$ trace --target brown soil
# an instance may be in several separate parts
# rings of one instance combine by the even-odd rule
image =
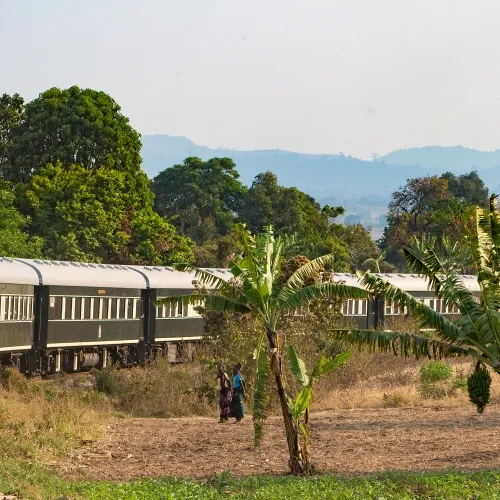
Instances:
[[[403,408],[338,410],[312,414],[312,450],[314,462],[320,470],[346,474],[364,473],[388,470],[407,470],[422,471],[455,468],[461,470],[471,470],[500,468],[500,405],[489,406],[483,415],[478,415],[473,407],[469,405],[457,408]],[[253,429],[251,417],[240,423],[219,424],[215,419],[191,417],[164,419],[118,419],[112,422],[102,439],[85,445],[70,456],[53,465],[58,472],[71,479],[90,479],[129,480],[142,477],[177,476],[187,478],[202,478],[229,470],[233,475],[280,474],[287,472],[286,444],[280,419],[275,417],[269,420],[261,449],[257,451],[253,449]]]

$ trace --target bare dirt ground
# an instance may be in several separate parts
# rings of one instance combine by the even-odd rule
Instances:
[[[500,405],[489,406],[483,415],[478,415],[471,405],[459,407],[438,407],[340,410],[320,412],[312,415],[312,451],[314,462],[320,470],[344,474],[353,474],[394,470],[426,471],[444,469],[472,470],[500,468]],[[83,446],[68,457],[53,465],[58,472],[70,479],[90,479],[129,480],[142,477],[177,476],[187,478],[203,478],[226,471],[236,475],[267,474],[281,474],[287,472],[286,444],[280,420],[277,416],[270,419],[260,451],[253,450],[253,429],[251,417],[238,424],[234,423],[220,424],[212,418],[191,417],[164,419],[118,419],[112,422],[101,439]]]

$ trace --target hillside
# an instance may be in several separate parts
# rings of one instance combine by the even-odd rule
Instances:
[[[466,148],[462,146],[445,147],[439,146],[426,146],[426,147],[397,150],[379,158],[379,160],[391,164],[419,165],[428,168],[444,168],[462,173],[470,171],[472,169],[482,170],[500,166],[500,150],[488,152],[475,149]]]
[[[279,150],[263,150],[243,151],[197,145],[185,137],[176,137],[165,135],[147,135],[142,138],[143,167],[150,178],[167,168],[190,156],[197,156],[205,160],[217,156],[231,157],[236,163],[243,182],[249,186],[256,174],[269,170],[278,175],[281,185],[295,186],[315,197],[320,203],[341,204],[346,208],[347,220],[351,222],[360,221],[373,227],[374,238],[380,236],[385,223],[385,215],[391,194],[409,178],[443,173],[448,170],[461,173],[476,169],[491,190],[500,192],[500,151],[488,153],[461,147],[445,148],[436,146],[395,151],[373,162],[342,155],[305,154]]]

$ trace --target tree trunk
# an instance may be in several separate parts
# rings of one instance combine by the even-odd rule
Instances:
[[[296,475],[301,474],[308,473],[310,469],[310,465],[307,459],[303,454],[299,442],[299,430],[293,419],[291,414],[288,408],[287,397],[283,379],[283,373],[282,360],[279,343],[276,332],[268,331],[267,334],[270,347],[270,367],[275,379],[281,406],[285,430],[289,453],[289,465],[291,473]]]

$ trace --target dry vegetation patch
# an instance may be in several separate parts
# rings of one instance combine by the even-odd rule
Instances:
[[[478,415],[471,406],[443,407],[435,403],[434,407],[339,410],[312,413],[312,449],[314,461],[321,470],[344,474],[354,474],[392,470],[424,471],[450,469],[465,470],[493,469],[500,468],[500,454],[497,445],[500,428],[500,405],[491,405],[483,415]],[[54,464],[55,468],[66,477],[72,479],[91,479],[128,480],[143,477],[177,476],[187,478],[204,478],[227,471],[239,476],[258,474],[282,474],[287,472],[286,442],[279,417],[271,417],[260,450],[253,450],[253,426],[250,418],[239,424],[218,424],[215,418],[195,417],[165,419],[123,419],[112,422],[100,440],[73,452],[69,457]]]

